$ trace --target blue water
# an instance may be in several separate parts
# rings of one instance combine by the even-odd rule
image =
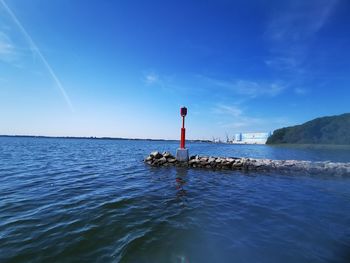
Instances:
[[[142,159],[153,150],[169,150],[174,152],[178,144],[173,142],[67,139],[0,138],[0,262],[350,262],[350,178],[330,175],[314,176],[268,172],[213,171],[197,169],[165,168],[153,168],[143,164]],[[233,156],[279,159],[350,161],[350,149],[336,148],[275,147],[254,145],[228,145],[201,143],[188,144],[191,154]]]

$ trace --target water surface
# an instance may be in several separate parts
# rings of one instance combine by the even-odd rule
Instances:
[[[350,248],[350,181],[349,177],[321,176],[310,176],[294,174],[285,175],[269,172],[264,173],[231,171],[213,171],[196,169],[156,168],[145,165],[141,160],[153,150],[169,150],[174,152],[178,145],[174,142],[127,141],[115,140],[9,138],[0,138],[0,262],[243,262],[349,262]],[[257,158],[288,159],[323,161],[327,160],[346,162],[350,161],[350,151],[342,148],[320,149],[297,147],[277,147],[253,145],[228,145],[201,143],[193,143],[188,145],[192,154],[253,157]]]

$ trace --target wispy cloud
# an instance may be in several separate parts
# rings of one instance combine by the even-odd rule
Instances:
[[[12,42],[8,35],[3,32],[0,32],[0,60],[7,62],[11,62],[17,58],[17,53],[15,47]]]
[[[217,114],[220,114],[229,115],[233,117],[237,117],[241,116],[243,112],[241,108],[240,108],[236,105],[230,106],[222,104],[218,104],[219,105],[215,105],[217,106],[213,108],[213,112]]]
[[[212,108],[212,113],[219,115],[220,119],[219,125],[224,129],[232,130],[232,132],[253,131],[263,131],[275,126],[276,127],[287,126],[291,123],[287,119],[282,117],[274,118],[265,118],[250,116],[246,113],[244,109],[238,105],[232,105],[218,104]]]
[[[279,9],[277,6],[278,12],[274,12],[268,24],[264,35],[270,46],[271,57],[265,61],[266,65],[282,71],[293,71],[293,73],[304,73],[302,66],[308,50],[310,42],[323,27],[327,22],[337,4],[338,0],[312,0],[308,1],[282,1]]]
[[[217,104],[212,110],[213,113],[219,115],[219,116],[221,120],[218,124],[223,128],[234,129],[237,131],[243,130],[245,129],[249,129],[249,127],[256,126],[262,123],[263,121],[262,119],[251,117],[246,115],[243,110],[239,105],[233,105]]]
[[[142,76],[142,82],[147,86],[157,88],[165,92],[169,92],[172,93],[176,91],[183,90],[184,90],[184,86],[183,88],[178,82],[179,80],[175,81],[175,75],[173,75],[161,74],[156,71],[152,70],[153,71],[145,71]]]
[[[232,81],[220,80],[201,76],[201,79],[205,80],[211,85],[223,88],[227,90],[242,96],[250,98],[255,98],[261,96],[269,96],[273,97],[278,95],[286,89],[286,86],[281,83],[277,82],[261,82],[246,80],[236,80]]]
[[[300,73],[303,73],[303,69],[299,68],[300,60],[291,53],[288,53],[285,49],[285,53],[276,55],[269,58],[264,61],[266,65],[274,69],[276,69],[280,71],[288,71],[292,69],[294,72],[297,71]]]
[[[271,20],[268,26],[266,34],[274,41],[290,41],[293,43],[307,40],[320,30],[325,24],[338,0],[310,0],[308,1],[286,1],[284,6]]]
[[[159,77],[156,73],[152,72],[145,74],[144,77],[143,81],[148,85],[151,85],[156,84],[160,82],[160,78]]]
[[[4,9],[9,16],[20,31],[28,43],[33,53],[37,55],[43,64],[54,81],[57,87],[62,95],[64,99],[71,111],[73,111],[73,107],[70,99],[66,91],[61,82],[54,71],[51,66],[34,41],[13,12],[10,8],[5,2],[4,0],[0,0],[0,4]],[[5,46],[4,51],[9,51],[9,46]]]
[[[295,88],[294,91],[297,95],[304,95],[308,93],[308,90],[304,88]]]

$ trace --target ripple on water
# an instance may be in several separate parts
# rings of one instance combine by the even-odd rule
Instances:
[[[264,173],[229,171],[188,170],[172,168],[157,168],[145,166],[141,161],[150,151],[156,149],[173,150],[178,147],[177,143],[166,142],[92,140],[37,139],[0,138],[0,262],[69,262],[74,260],[100,262],[216,262],[301,262],[347,262],[346,251],[350,251],[350,178],[342,178]],[[318,160],[350,161],[345,151],[324,152],[319,157],[317,151],[259,146],[243,146],[200,144],[189,144],[191,152],[210,155],[241,156],[280,159],[297,156],[301,159]]]

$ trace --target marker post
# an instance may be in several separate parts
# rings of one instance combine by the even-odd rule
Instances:
[[[186,107],[182,107],[180,110],[180,114],[182,118],[181,139],[180,137],[180,148],[177,149],[176,154],[176,159],[181,162],[185,162],[188,161],[189,157],[188,149],[185,148],[185,117],[187,114],[187,109]]]

